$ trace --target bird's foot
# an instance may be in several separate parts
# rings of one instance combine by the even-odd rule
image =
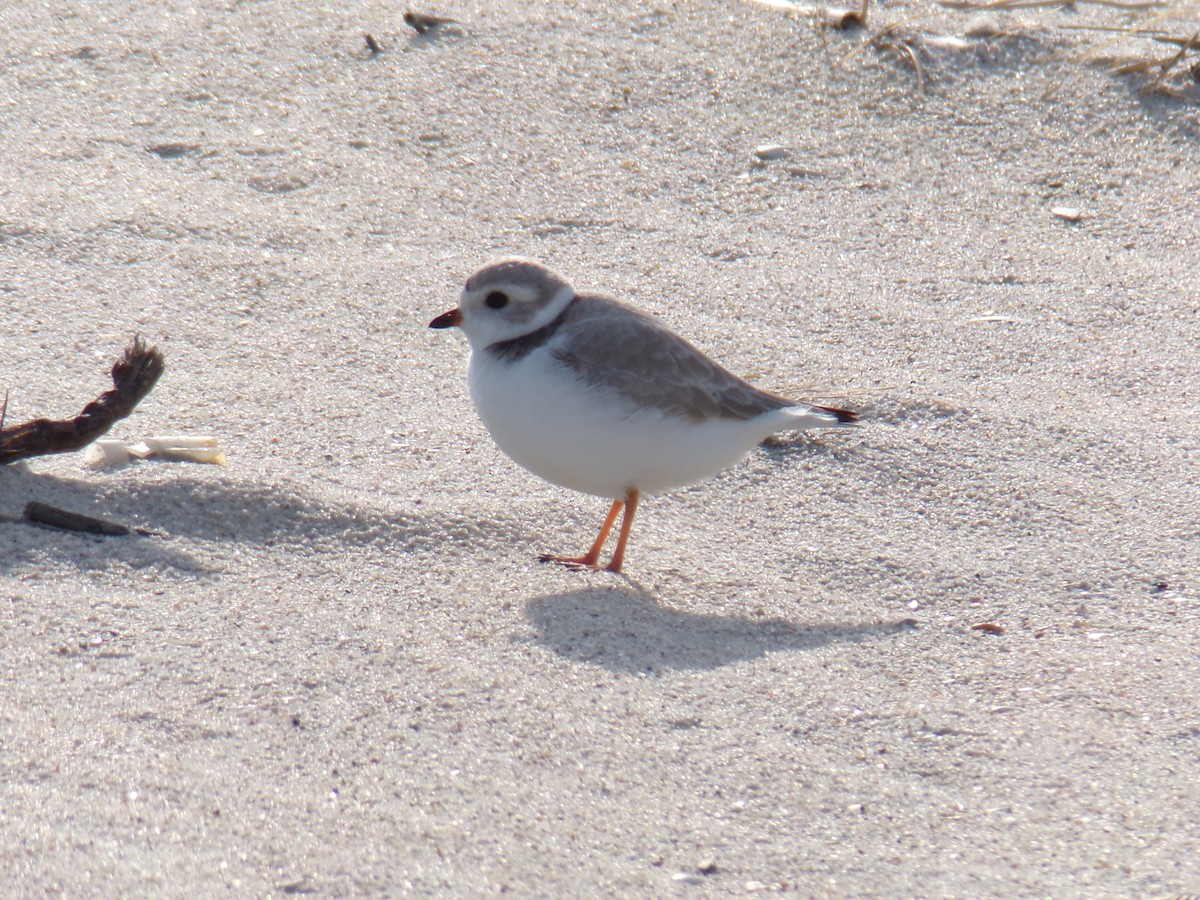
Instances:
[[[555,563],[574,570],[595,569],[599,568],[596,559],[585,556],[577,557],[564,557],[545,554],[538,556],[538,561],[544,563]]]
[[[553,563],[561,565],[574,571],[600,571],[621,572],[619,563],[614,566],[614,561],[605,566],[600,565],[596,557],[587,556],[577,557],[563,557],[545,554],[538,556],[538,561],[544,563]]]

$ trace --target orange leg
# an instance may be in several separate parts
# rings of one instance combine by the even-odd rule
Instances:
[[[609,564],[605,567],[607,571],[617,573],[621,571],[626,545],[639,501],[639,492],[635,489],[630,489],[626,495],[624,503],[625,508],[616,548]],[[608,525],[611,526],[611,520],[615,515],[616,508],[620,505],[619,500],[613,507]]]
[[[615,500],[612,505],[595,541],[587,553],[581,557],[560,557],[548,555],[539,556],[539,560],[545,562],[555,562],[570,566],[597,567],[597,563],[604,544],[621,509],[626,503],[621,500]],[[624,540],[627,534],[627,529],[625,522],[629,518],[627,513],[622,525],[620,547],[623,548]]]

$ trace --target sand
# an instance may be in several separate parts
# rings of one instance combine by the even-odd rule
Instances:
[[[148,461],[94,471],[75,453],[0,470],[0,515],[35,499],[157,532],[107,539],[1,522],[0,867],[14,896],[356,895],[707,896],[791,890],[802,897],[1165,896],[1200,892],[1200,437],[1197,96],[1184,60],[1149,94],[1153,74],[1111,75],[1091,61],[1102,53],[1168,57],[1177,48],[1072,26],[1128,27],[1156,16],[1089,5],[989,14],[994,33],[948,47],[977,17],[917,2],[873,8],[866,30],[833,32],[760,3],[470,3],[436,9],[466,23],[418,38],[385,2],[41,5],[19,0],[0,10],[0,303],[0,386],[9,390],[8,422],[71,414],[108,385],[106,370],[135,332],[164,350],[168,369],[155,390],[111,436],[215,435],[229,456],[226,467]],[[709,482],[643,503],[622,577],[537,564],[536,554],[582,552],[607,504],[541,483],[498,453],[469,406],[462,335],[427,330],[478,264],[512,251],[547,261],[582,288],[608,290],[654,313],[728,366],[768,388],[859,408],[861,430],[778,440]],[[790,155],[758,166],[751,153],[768,143]]]

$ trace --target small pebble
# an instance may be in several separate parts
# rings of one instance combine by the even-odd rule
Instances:
[[[863,9],[851,9],[832,7],[821,10],[821,22],[827,27],[842,30],[863,26],[865,22]]]
[[[754,156],[761,161],[772,161],[789,158],[790,153],[783,145],[768,144],[757,147],[754,151]]]
[[[1000,34],[999,20],[994,15],[982,14],[973,17],[968,20],[963,33],[968,37],[991,37]]]

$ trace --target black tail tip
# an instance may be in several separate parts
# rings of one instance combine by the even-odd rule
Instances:
[[[854,424],[858,423],[860,417],[858,412],[839,408],[824,406],[819,406],[818,409],[831,414],[837,418],[839,424]]]

